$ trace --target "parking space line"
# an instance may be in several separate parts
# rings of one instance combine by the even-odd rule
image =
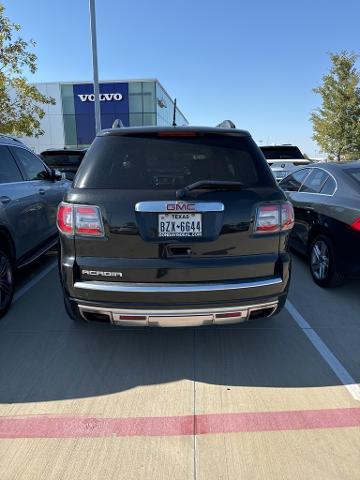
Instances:
[[[14,303],[27,293],[30,289],[34,286],[51,271],[57,266],[57,260],[55,260],[52,262],[46,267],[42,270],[36,275],[28,282],[19,289],[15,294],[12,303]]]
[[[355,400],[360,401],[360,387],[346,369],[310,325],[289,300],[287,300],[285,307],[294,320],[302,330],[307,337],[318,352],[326,362],[334,373],[339,379]]]
[[[221,414],[210,414],[162,417],[106,418],[75,416],[71,417],[42,415],[26,417],[0,417],[0,439],[37,438],[84,438],[150,436],[182,436],[232,433],[285,431],[360,427],[360,407],[348,408],[263,412],[249,412]]]

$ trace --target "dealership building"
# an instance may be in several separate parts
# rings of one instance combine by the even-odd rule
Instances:
[[[94,96],[93,84],[89,82],[57,82],[53,83],[41,83],[35,84],[40,92],[55,99],[55,105],[42,105],[45,115],[41,122],[41,127],[45,134],[38,138],[28,137],[20,139],[38,153],[49,148],[80,148],[88,146],[95,137]],[[171,97],[157,79],[150,79],[146,80],[110,81],[100,82],[100,98],[101,124],[102,128],[110,128],[115,120],[119,118],[124,126],[164,126],[171,125],[173,121],[174,103]],[[188,121],[178,107],[176,113],[176,124],[180,126],[187,125]]]

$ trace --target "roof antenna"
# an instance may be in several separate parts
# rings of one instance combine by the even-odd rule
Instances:
[[[177,101],[175,97],[174,102],[173,118],[173,122],[172,125],[174,127],[178,126],[176,124],[176,115]]]
[[[217,125],[216,127],[219,128],[231,128],[235,129],[236,127],[234,123],[230,120],[224,120],[224,121]]]
[[[112,128],[123,128],[124,126],[121,120],[117,118],[118,119],[115,119],[112,125]]]

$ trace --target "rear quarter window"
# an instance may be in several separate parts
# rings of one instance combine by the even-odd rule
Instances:
[[[287,177],[279,183],[280,186],[284,191],[297,192],[300,188],[303,182],[309,173],[309,169],[301,169],[303,170],[299,170],[292,174]]]
[[[310,175],[306,178],[300,190],[301,192],[310,193],[320,193],[325,183],[329,177],[328,173],[323,170],[315,168],[311,171]]]
[[[245,187],[274,186],[274,180],[266,163],[256,145],[250,137],[212,135],[161,137],[163,136],[145,135],[128,136],[120,135],[110,135],[102,137],[97,137],[89,150],[82,163],[75,182],[75,187],[88,188],[131,189],[131,190],[152,189],[160,190],[181,188],[200,180],[214,180],[239,181],[243,183]]]
[[[84,155],[82,154],[48,154],[44,153],[41,155],[45,162],[49,166],[55,167],[66,166],[73,166],[75,167],[79,166]]]
[[[6,146],[0,146],[0,184],[19,182],[23,181],[21,173],[14,159],[9,150]]]

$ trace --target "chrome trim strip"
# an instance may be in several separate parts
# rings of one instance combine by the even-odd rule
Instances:
[[[271,279],[243,282],[239,283],[203,284],[185,284],[157,283],[133,283],[117,282],[95,281],[85,281],[75,282],[74,287],[79,289],[109,292],[152,293],[175,293],[198,292],[227,291],[263,287],[281,284],[282,280],[279,276]]]
[[[278,300],[258,304],[219,308],[172,310],[150,310],[128,309],[111,308],[91,306],[79,304],[78,307],[83,318],[87,321],[86,313],[101,313],[108,316],[111,323],[115,324],[131,326],[147,326],[186,327],[216,324],[224,324],[244,322],[249,319],[252,312],[260,310],[271,309],[270,313],[268,313],[267,317],[271,316],[276,310],[278,306]],[[238,312],[239,316],[226,318],[217,318],[217,315],[226,313],[229,312]],[[134,315],[134,321],[130,318],[123,320],[119,317],[124,316],[130,316]],[[146,317],[142,320],[138,320],[138,316]]]
[[[135,211],[140,212],[155,213],[159,212],[176,213],[211,212],[220,212],[224,211],[224,204],[220,202],[207,202],[185,201],[170,200],[166,201],[150,201],[138,202],[135,206]],[[171,210],[167,209],[167,204],[187,205],[189,204],[194,205],[194,210]]]

